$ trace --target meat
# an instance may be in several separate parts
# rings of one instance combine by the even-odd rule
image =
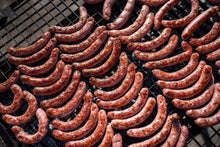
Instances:
[[[111,16],[111,11],[112,7],[117,0],[105,0],[105,1],[103,5],[103,9],[102,14],[103,12],[103,17],[105,20],[109,20]]]
[[[185,126],[181,126],[181,130],[178,141],[177,142],[176,146],[178,147],[182,147],[186,146],[186,143],[189,135],[189,131],[187,127],[184,125]]]
[[[112,147],[123,147],[123,142],[122,137],[119,132],[118,134],[117,132],[117,135],[116,133],[112,139]]]
[[[204,45],[198,46],[196,49],[196,51],[202,54],[206,54],[216,50],[219,48],[220,48],[220,38],[219,36],[216,40]]]
[[[159,6],[167,2],[169,0],[138,0],[142,3],[153,7],[155,6]]]
[[[110,123],[109,123],[106,128],[105,136],[104,137],[100,145],[98,146],[101,147],[111,147],[112,141],[114,135],[114,131],[113,128],[112,128]]]

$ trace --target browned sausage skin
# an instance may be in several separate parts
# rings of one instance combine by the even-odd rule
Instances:
[[[158,6],[163,4],[167,2],[169,0],[138,0],[144,4],[145,4],[149,6]]]
[[[219,60],[215,62],[215,66],[218,68],[220,68],[220,60]]]
[[[123,143],[122,136],[121,137],[120,133],[118,133],[114,135],[112,139],[112,147],[123,147]]]
[[[184,125],[185,126],[181,126],[181,130],[178,141],[177,142],[176,147],[185,147],[186,145],[187,140],[189,135],[189,131],[187,127]]]
[[[109,20],[111,16],[111,9],[114,4],[117,0],[105,0],[104,4],[103,5],[103,9],[102,14],[103,12],[103,17],[105,20]]]
[[[215,4],[220,4],[220,1],[216,0],[208,0],[210,3]]]
[[[97,4],[103,2],[105,0],[82,0],[86,3],[91,4]]]
[[[207,56],[207,60],[212,61],[220,60],[220,48],[206,55]]]
[[[35,144],[39,142],[47,135],[49,123],[48,125],[48,119],[46,114],[44,110],[40,108],[36,110],[36,116],[38,120],[39,124],[39,128],[38,130],[35,134],[31,134],[31,135],[26,133],[21,127],[17,126],[13,126],[12,129],[13,132],[18,140],[25,143],[30,144]]]
[[[220,48],[220,38],[219,36],[216,40],[204,45],[199,46],[196,48],[196,52],[197,51],[202,54],[206,54],[216,50],[219,48]]]
[[[106,130],[105,135],[100,145],[98,146],[101,147],[111,147],[112,141],[114,134],[114,132],[113,127],[112,129],[110,122],[107,126]]]

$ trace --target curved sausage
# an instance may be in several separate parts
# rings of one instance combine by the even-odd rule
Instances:
[[[103,5],[103,9],[102,14],[103,12],[103,17],[105,20],[109,20],[111,16],[111,11],[112,7],[117,0],[105,0],[105,1]]]
[[[162,88],[177,89],[181,89],[189,86],[198,80],[201,75],[203,69],[206,64],[204,61],[200,61],[199,65],[197,67],[190,75],[183,79],[176,81],[165,81],[159,80],[156,82],[158,86],[159,85]]]
[[[162,59],[166,57],[172,53],[175,49],[177,45],[178,41],[178,36],[176,35],[172,35],[170,38],[169,42],[168,43],[165,47],[158,51],[154,52],[144,52],[137,50],[134,51],[134,56],[138,59],[144,61],[152,61]]]
[[[159,128],[161,128],[165,121],[167,117],[167,111],[166,102],[165,98],[161,95],[158,95],[157,98],[157,108],[158,108],[156,117],[154,119],[151,123],[143,127],[137,128],[135,128],[127,130],[127,135],[131,137],[141,138],[149,136],[156,132]]]
[[[206,54],[216,50],[219,48],[220,48],[220,38],[219,36],[216,40],[210,43],[203,45],[200,46],[196,48],[196,51],[202,54]]]
[[[190,45],[186,42],[184,40],[181,44],[182,48],[183,48],[184,52],[175,56],[168,58],[163,59],[155,61],[151,61],[144,64],[144,67],[148,69],[162,68],[165,67],[175,65],[179,63],[181,63],[187,60],[191,57],[192,53],[192,49]]]
[[[105,132],[107,124],[107,119],[106,112],[104,110],[100,110],[98,116],[98,123],[96,128],[92,134],[86,138],[85,138],[81,140],[67,142],[65,146],[67,147],[74,146],[93,146],[95,144],[101,139]]]
[[[125,75],[129,68],[130,70],[131,66],[136,66],[133,64],[128,65],[128,58],[126,56],[122,56],[125,58],[119,58],[120,62],[119,61],[119,66],[116,72],[111,76],[107,78],[99,78],[91,77],[89,80],[90,84],[91,84],[97,87],[102,87],[102,88],[114,86],[115,85],[124,78]]]
[[[96,100],[96,102],[98,105],[100,107],[104,109],[116,109],[128,104],[130,101],[136,97],[142,86],[143,82],[143,74],[141,72],[137,72],[135,75],[135,80],[132,86],[128,92],[126,94],[120,98],[116,100],[108,101],[103,101],[99,99]]]
[[[118,133],[114,135],[112,139],[112,147],[123,147],[123,143],[122,136],[121,137],[120,133]]]
[[[172,30],[169,28],[165,28],[158,37],[150,41],[144,42],[139,42],[129,43],[127,46],[129,50],[134,50],[147,51],[157,48],[165,43],[169,38],[171,34]],[[178,40],[178,36],[174,36],[177,37],[177,42]]]
[[[88,34],[89,34],[92,29],[94,25],[94,19],[95,18],[91,17],[87,19],[86,23],[80,30],[75,32],[71,34],[55,34],[54,37],[58,40],[56,41],[63,42],[72,42],[80,40],[86,36]]]
[[[9,114],[4,114],[2,117],[3,120],[7,123],[11,125],[22,125],[28,122],[33,118],[38,107],[38,104],[36,99],[34,95],[31,94],[31,93],[27,91],[23,91],[24,97],[24,98],[27,102],[28,103],[28,107],[26,111],[23,115],[17,116],[13,116]]]
[[[36,110],[36,116],[38,120],[39,124],[39,128],[37,132],[35,134],[31,134],[31,135],[26,133],[21,127],[17,126],[13,126],[11,129],[15,135],[18,140],[25,143],[30,144],[35,144],[39,142],[44,139],[45,136],[47,135],[49,123],[48,125],[48,119],[46,114],[44,110],[40,108]]]
[[[215,66],[218,68],[220,68],[220,60],[219,60],[215,62]]]
[[[20,75],[20,79],[22,82],[23,83],[27,85],[34,86],[46,86],[50,85],[54,83],[61,77],[65,64],[61,59],[57,64],[55,69],[49,76],[41,78],[33,77],[26,75]]]
[[[75,92],[78,85],[80,81],[81,73],[79,71],[75,71],[72,76],[72,79],[70,83],[64,91],[63,91],[57,96],[53,98],[47,99],[40,102],[41,109],[42,108],[51,108],[56,107],[62,104],[68,100],[74,93]]]
[[[212,27],[212,28],[207,34],[200,38],[190,38],[189,43],[193,46],[198,46],[203,45],[209,43],[219,34],[220,28],[220,22],[215,22]]]
[[[61,118],[65,117],[70,114],[78,107],[82,100],[86,92],[86,83],[84,82],[80,82],[76,91],[74,95],[71,99],[71,100],[67,102],[64,106],[57,108],[48,108],[46,111],[47,115],[52,118]]]
[[[68,44],[60,44],[59,47],[60,50],[66,53],[74,53],[82,51],[89,47],[97,38],[106,28],[105,26],[98,26],[92,34],[85,40],[77,44],[70,45]]]
[[[88,15],[87,11],[85,7],[81,6],[79,9],[80,17],[78,22],[73,25],[65,27],[57,26],[51,26],[49,27],[49,31],[53,33],[57,33],[68,34],[73,33],[81,29],[85,24],[87,20],[88,16]]]
[[[113,41],[113,50],[108,60],[103,64],[102,65],[95,68],[85,69],[82,70],[83,75],[87,77],[95,76],[99,76],[105,74],[107,72],[114,66],[118,59],[121,52],[121,43],[119,39],[117,38],[116,37]]]
[[[212,77],[212,67],[208,65],[205,65],[203,69],[202,73],[199,79],[192,87],[184,89],[179,90],[167,89],[163,89],[163,93],[165,96],[170,98],[185,99],[192,97],[201,92],[208,84]]]
[[[123,110],[119,110],[111,111],[107,113],[107,116],[112,119],[123,119],[131,117],[138,113],[144,106],[148,97],[148,94],[149,92],[147,88],[142,88],[139,95],[134,104],[130,107]]]
[[[149,6],[153,6],[151,7],[155,6],[159,6],[167,2],[169,0],[139,0],[140,2]]]
[[[11,86],[12,85],[16,83],[19,79],[20,74],[19,70],[15,70],[5,82],[1,83],[0,84],[0,93],[7,91]]]
[[[185,40],[189,39],[195,30],[208,19],[212,16],[216,15],[219,12],[220,8],[219,6],[214,6],[206,10],[199,15],[188,24],[183,31],[181,35],[183,40]]]
[[[6,106],[1,103],[0,104],[0,113],[7,114],[13,113],[17,111],[21,106],[22,105],[22,101],[23,97],[24,97],[23,92],[19,85],[15,84],[13,84],[10,88],[14,95],[14,99],[12,103],[10,105]]]
[[[187,110],[186,113],[189,117],[193,118],[206,117],[213,113],[218,107],[220,103],[219,94],[220,96],[220,88],[219,90],[220,85],[218,82],[217,84],[216,82],[215,87],[214,93],[211,99],[208,104],[201,108],[197,109]]]
[[[41,49],[47,44],[51,37],[51,33],[49,32],[45,32],[41,37],[41,38],[31,45],[30,46],[18,48],[12,47],[7,48],[7,52],[14,56],[27,56],[32,54],[40,50]]]
[[[96,56],[89,59],[85,61],[81,62],[73,62],[72,65],[73,69],[79,69],[79,70],[83,69],[87,69],[95,66],[101,62],[111,53],[113,44],[112,45],[112,41],[108,41],[105,46]]]
[[[102,100],[114,100],[120,97],[126,93],[128,89],[129,89],[133,82],[135,77],[136,67],[137,66],[129,66],[129,69],[127,70],[127,74],[120,86],[115,89],[110,91],[106,91],[99,89],[94,92],[94,95],[98,98]],[[124,53],[123,51],[122,53]]]
[[[130,17],[135,5],[135,0],[127,0],[127,2],[123,10],[116,20],[114,22],[110,23],[107,24],[107,27],[111,30],[116,30],[120,28],[125,25],[129,18]]]
[[[131,42],[134,42],[140,40],[142,38],[148,33],[152,26],[153,22],[154,14],[150,12],[146,17],[144,24],[135,32],[132,34],[128,36],[119,36],[120,39],[122,43],[127,44]]]
[[[174,20],[162,20],[162,25],[165,27],[176,28],[180,28],[185,26],[189,23],[198,15],[199,11],[199,4],[198,0],[191,0],[191,12],[186,16],[182,18]]]
[[[101,147],[111,147],[112,141],[114,134],[114,132],[113,127],[112,129],[110,122],[107,126],[106,130],[105,135],[100,145],[98,146]]]
[[[181,130],[178,141],[177,142],[176,147],[185,147],[186,145],[187,140],[189,135],[189,131],[187,127],[184,125],[185,126],[181,126]]]
[[[52,121],[52,125],[59,130],[63,131],[67,131],[72,130],[76,128],[82,124],[88,116],[89,115],[92,102],[93,94],[92,96],[91,92],[87,92],[84,96],[84,102],[82,107],[80,111],[75,117],[75,118],[66,122],[59,120],[56,119]]]
[[[215,61],[220,60],[220,48],[206,55],[208,61]]]
[[[44,64],[37,66],[31,67],[31,66],[20,64],[22,65],[18,65],[18,67],[17,67],[19,71],[25,74],[30,75],[40,75],[50,71],[56,64],[58,60],[59,53],[59,49],[58,48],[54,48],[51,52],[51,54],[49,58]]]
[[[60,58],[65,61],[68,62],[82,61],[89,58],[90,57],[95,53],[97,52],[100,47],[104,44],[107,38],[107,32],[105,31],[103,32],[102,32],[92,44],[88,48],[81,52],[74,54],[64,54],[64,53],[60,55]]]
[[[53,48],[55,48],[55,47],[57,43],[57,42],[56,38],[54,38],[50,39],[50,40],[44,48],[30,56],[26,57],[21,57],[9,56],[8,59],[9,62],[15,65],[21,65],[19,64],[29,65],[37,62],[40,61],[48,56]]]
[[[210,3],[215,4],[220,4],[220,1],[216,0],[208,0]]]
[[[112,37],[124,36],[128,36],[130,35],[139,29],[144,23],[147,15],[149,11],[149,7],[146,5],[142,5],[142,9],[141,9],[140,13],[137,18],[133,23],[134,24],[132,24],[125,28],[120,30],[110,30],[108,31],[108,35]],[[105,1],[110,1],[108,0],[107,0]]]
[[[173,72],[167,72],[157,69],[152,70],[152,72],[156,78],[161,79],[159,80],[169,81],[178,80],[186,77],[192,73],[197,66],[199,61],[199,54],[197,53],[193,53],[191,56],[191,57],[187,65],[183,68],[177,71]],[[205,64],[204,62],[203,65]]]
[[[98,115],[99,109],[97,105],[93,103],[91,106],[91,110],[89,111],[91,111],[90,116],[86,123],[80,128],[74,131],[70,132],[65,132],[58,130],[53,130],[53,132],[52,133],[54,137],[60,140],[65,141],[72,141],[77,140],[85,136],[93,130],[96,125],[96,124],[98,120]]]
[[[173,114],[168,116],[168,117],[165,123],[159,133],[158,133],[152,137],[144,141],[137,143],[132,144],[127,147],[134,147],[149,146],[155,146],[164,141],[169,133],[170,133],[171,128],[172,124],[179,120],[179,117],[177,113],[175,113]]]
[[[97,4],[103,2],[105,0],[82,0],[86,3],[91,4]]]
[[[56,93],[60,91],[66,86],[68,82],[71,77],[72,71],[72,69],[70,65],[65,65],[61,78],[55,83],[51,85],[43,87],[34,87],[33,91],[34,95],[40,96],[51,95]]]

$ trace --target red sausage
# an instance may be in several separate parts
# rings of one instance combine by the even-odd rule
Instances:
[[[101,147],[111,147],[112,141],[114,134],[114,132],[113,127],[112,129],[110,122],[107,126],[106,130],[105,135],[100,145],[98,146]]]
[[[208,54],[207,55],[207,60],[211,61],[215,61],[220,60],[220,48]]]
[[[105,0],[82,0],[86,3],[91,4],[97,4],[103,2]]]
[[[219,69],[220,67],[220,60],[219,60],[215,62],[215,67],[216,65]]]
[[[185,147],[186,145],[187,140],[189,135],[189,131],[187,127],[185,126],[181,126],[181,130],[178,141],[177,142],[176,147]]]
[[[139,0],[140,2],[149,6],[153,6],[151,7],[155,6],[159,6],[167,2],[169,0]]]
[[[210,3],[215,4],[220,4],[220,1],[218,0],[208,0]]]
[[[123,147],[123,143],[122,136],[121,137],[120,133],[118,133],[114,135],[112,139],[112,147]]]
[[[216,50],[219,48],[220,48],[220,38],[219,36],[216,40],[208,44],[202,45],[196,48],[196,51],[202,54],[206,54]]]
[[[105,1],[103,5],[103,9],[102,14],[103,12],[103,17],[105,20],[109,20],[111,16],[111,11],[112,7],[117,0],[105,0]]]

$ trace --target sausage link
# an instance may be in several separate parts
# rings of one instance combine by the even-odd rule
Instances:
[[[103,5],[103,9],[102,14],[103,12],[103,17],[105,20],[109,20],[111,16],[111,11],[112,7],[117,0],[105,0],[105,1]]]
[[[176,147],[185,147],[186,145],[187,140],[189,135],[189,131],[187,127],[184,125],[185,126],[181,126],[181,130],[178,141],[177,142]]]
[[[34,87],[33,91],[34,95],[40,96],[51,95],[56,93],[60,91],[66,86],[68,82],[71,77],[72,71],[72,69],[70,65],[65,65],[61,78],[55,83],[51,85],[43,87]]]
[[[207,60],[210,61],[215,61],[220,60],[220,48],[206,55],[207,56]]]
[[[127,135],[131,137],[141,138],[149,136],[156,132],[159,128],[161,128],[165,121],[167,117],[167,111],[166,102],[165,98],[161,95],[158,95],[157,98],[157,108],[158,108],[156,117],[154,119],[150,124],[143,127],[137,128],[135,128],[127,130]]]
[[[11,86],[12,85],[16,83],[19,79],[20,74],[19,70],[15,70],[5,82],[1,83],[0,84],[0,93],[7,91]]]
[[[60,130],[53,130],[52,134],[53,134],[54,137],[60,140],[65,141],[72,141],[77,140],[85,136],[93,130],[96,125],[96,124],[98,120],[98,114],[99,110],[97,105],[93,103],[91,106],[91,113],[89,118],[85,124],[86,125],[84,125],[80,128],[74,131],[70,132],[64,132]]]
[[[215,66],[218,68],[220,68],[220,60],[219,60],[215,62]]]
[[[17,67],[19,71],[25,74],[30,75],[40,75],[50,71],[56,64],[58,60],[59,53],[59,49],[58,48],[54,48],[51,52],[51,54],[49,58],[44,64],[37,66],[31,67],[31,66],[20,64],[22,65],[18,65],[18,67]]]
[[[7,52],[14,56],[27,56],[32,54],[40,50],[41,49],[47,44],[51,37],[51,33],[49,32],[45,32],[41,37],[41,38],[31,45],[30,46],[18,48],[12,47],[7,48]]]
[[[81,140],[67,142],[65,146],[67,147],[74,146],[86,146],[84,147],[93,146],[95,144],[101,139],[105,132],[107,124],[107,119],[106,112],[104,110],[100,110],[98,116],[98,123],[96,128],[92,134],[86,138],[85,138]]]
[[[2,117],[3,120],[7,123],[11,125],[22,125],[30,121],[34,116],[38,107],[38,104],[36,99],[34,95],[33,96],[30,92],[26,91],[23,91],[24,97],[24,98],[27,102],[28,103],[28,107],[26,111],[23,115],[17,116],[13,116],[9,114],[4,114]]]
[[[210,3],[215,4],[220,4],[220,1],[216,0],[208,0]]]
[[[219,48],[220,48],[220,38],[219,36],[216,40],[210,43],[203,45],[200,46],[196,48],[196,51],[202,54],[206,54],[216,50]]]
[[[74,95],[71,99],[71,100],[67,102],[64,106],[57,108],[48,108],[46,111],[47,115],[52,118],[61,118],[65,117],[70,114],[78,107],[82,100],[86,92],[86,83],[84,82],[80,82],[76,91]]]
[[[114,135],[112,139],[112,147],[123,147],[123,143],[122,136],[121,137],[120,133],[118,133]]]
[[[169,0],[139,0],[140,2],[149,6],[155,7],[153,6],[159,6],[167,2]]]
[[[111,147],[112,141],[114,134],[114,132],[113,127],[112,129],[110,122],[107,126],[106,130],[105,135],[100,145],[98,146],[101,147]]]
[[[44,110],[40,108],[36,110],[36,116],[38,120],[39,124],[39,128],[37,132],[35,134],[31,134],[31,135],[26,133],[21,127],[17,126],[13,126],[11,129],[15,135],[18,140],[25,143],[30,144],[34,144],[38,143],[42,140],[44,139],[44,138],[47,134],[49,126],[48,121],[47,115],[46,114]]]
[[[103,2],[105,0],[83,0],[85,3],[90,4],[97,4]]]

